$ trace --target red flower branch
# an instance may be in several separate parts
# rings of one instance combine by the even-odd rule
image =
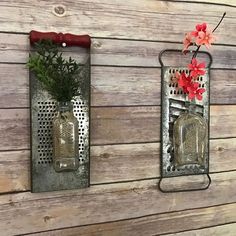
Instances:
[[[190,75],[191,77],[196,78],[201,75],[204,75],[206,73],[205,68],[205,64],[204,62],[199,64],[198,63],[196,59],[197,58],[193,58],[191,64],[188,65],[188,69],[190,70]]]
[[[224,13],[221,19],[213,31],[211,31],[206,23],[198,24],[196,25],[195,30],[190,32],[186,33],[185,37],[183,41],[184,48],[183,49],[183,53],[187,53],[188,48],[191,46],[197,46],[197,48],[193,55],[191,62],[188,66],[189,71],[189,75],[184,72],[180,73],[176,73],[176,78],[178,82],[178,86],[184,93],[188,95],[189,100],[198,99],[198,100],[202,100],[202,95],[206,90],[202,88],[200,88],[200,84],[196,81],[198,78],[206,73],[205,64],[205,62],[198,63],[196,57],[199,50],[202,45],[205,45],[207,49],[209,49],[212,43],[215,42],[215,37],[213,33],[219,26],[224,18],[226,14],[227,13]]]

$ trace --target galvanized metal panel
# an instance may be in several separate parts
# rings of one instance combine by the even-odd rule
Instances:
[[[64,172],[56,172],[53,167],[53,161],[52,157],[53,153],[52,132],[52,120],[56,113],[56,101],[51,98],[47,91],[44,90],[39,82],[31,72],[30,75],[30,83],[31,105],[31,178],[32,192],[38,192],[73,189],[88,187],[89,185],[90,140],[89,132],[90,110],[90,65],[86,64],[83,73],[84,82],[83,87],[84,92],[83,95],[76,97],[73,101],[73,108],[74,114],[77,118],[79,123],[79,167],[76,171]]]
[[[172,82],[171,79],[177,71],[180,72],[184,71],[188,73],[188,68],[184,68],[170,67],[167,66],[162,68],[162,74],[163,72],[162,81],[162,135],[162,167],[161,171],[163,177],[178,176],[194,174],[201,174],[208,173],[209,169],[209,150],[208,144],[205,154],[205,158],[206,162],[204,166],[196,165],[198,164],[187,165],[182,168],[175,168],[174,162],[173,143],[173,124],[180,114],[186,111],[186,94],[184,94],[178,90],[178,86],[176,82]],[[205,87],[206,91],[203,95],[203,99],[200,101],[196,100],[196,113],[204,117],[208,125],[209,123],[209,70],[207,69],[205,75],[200,77],[199,82],[202,88]],[[207,131],[207,140],[209,140],[208,133]]]
[[[162,178],[185,176],[205,174],[208,178],[208,184],[202,187],[201,189],[205,189],[209,187],[211,180],[209,174],[209,110],[210,66],[212,62],[212,58],[210,54],[205,52],[199,52],[199,56],[201,60],[205,60],[207,66],[205,75],[199,77],[198,81],[201,88],[205,88],[206,90],[203,94],[203,98],[201,101],[197,100],[195,101],[196,105],[195,112],[202,116],[206,121],[208,125],[207,138],[208,143],[205,152],[205,161],[204,165],[194,164],[190,164],[176,168],[174,160],[173,133],[173,126],[175,121],[181,114],[187,110],[186,102],[187,98],[186,94],[179,90],[177,81],[173,81],[176,72],[184,72],[188,74],[189,72],[188,68],[187,68],[182,65],[191,60],[192,53],[189,53],[189,59],[179,50],[168,49],[161,52],[159,56],[159,60],[161,64],[162,73],[161,80],[162,85],[161,120],[161,178],[159,184],[160,191],[171,192],[172,190],[165,190],[161,185]],[[175,191],[183,191],[180,189],[172,189]],[[197,190],[195,189],[190,189],[185,191]]]

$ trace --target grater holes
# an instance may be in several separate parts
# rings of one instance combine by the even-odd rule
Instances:
[[[171,172],[180,171],[180,169],[178,169],[173,165],[168,165],[166,169],[168,171],[166,172]]]
[[[179,88],[175,85],[178,85],[175,80],[173,80],[174,75],[173,74],[173,68],[169,68],[165,73],[164,77],[165,84],[167,81],[165,95],[169,100],[169,110],[168,115],[165,116],[167,124],[169,136],[169,141],[172,142],[173,136],[173,124],[179,115],[178,112],[183,112],[186,108],[184,101],[185,95],[188,95],[188,92],[184,92],[183,89]],[[194,173],[198,171],[199,167],[197,166],[184,166],[179,167],[175,162],[173,150],[168,146],[163,160],[164,160],[162,168],[166,176],[178,176],[184,174],[185,172],[190,173]],[[200,84],[199,88],[206,88],[207,84],[205,76],[200,76],[195,80]],[[186,75],[190,75],[190,71],[185,68],[175,68],[175,71],[178,71],[180,73],[186,73]],[[197,112],[202,116],[204,110],[204,106],[200,112],[198,107],[203,105],[200,101],[197,106]],[[171,105],[173,100],[175,105]]]
[[[40,165],[44,165],[45,166],[52,163],[52,130],[51,132],[52,126],[52,122],[54,115],[55,117],[56,107],[55,102],[48,100],[50,101],[42,101],[38,102],[38,109],[39,107],[38,116],[38,124],[39,124],[37,132],[38,134],[38,144],[39,142],[38,149],[38,154],[39,158],[37,163]]]
[[[172,152],[171,151],[171,147],[172,146],[168,147],[167,152],[168,153]]]
[[[46,101],[38,101],[38,115],[37,113],[38,128],[37,132],[38,138],[38,157],[37,164],[42,165],[47,165],[53,162],[53,154],[52,149],[53,151],[52,130],[52,121],[56,114],[56,102],[50,100]],[[79,144],[80,164],[84,163],[85,159],[83,158],[85,150],[84,140],[85,130],[85,123],[84,125],[86,114],[84,110],[84,102],[78,100],[73,102],[73,108],[74,114],[77,118],[79,123],[78,125],[79,139]],[[78,119],[80,116],[80,120]]]

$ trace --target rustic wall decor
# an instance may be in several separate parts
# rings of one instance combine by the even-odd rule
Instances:
[[[184,47],[183,50],[165,50],[159,53],[159,60],[162,68],[161,73],[162,92],[161,127],[161,177],[159,183],[160,190],[164,192],[172,192],[206,189],[210,186],[211,180],[209,173],[209,105],[210,101],[209,97],[210,77],[210,67],[212,63],[212,57],[210,53],[206,52],[200,52],[199,49],[203,45],[208,49],[215,41],[215,37],[213,34],[224,18],[226,14],[225,12],[219,22],[212,31],[206,23],[197,24],[194,30],[185,34],[183,42]],[[186,188],[176,187],[166,188],[162,182],[163,178],[184,176],[197,175],[201,175],[204,174],[206,178],[200,181],[200,185]],[[197,48],[193,51],[187,50],[193,45]]]
[[[0,236],[21,235],[53,236],[90,235],[139,235],[148,236],[152,235],[185,236],[195,235],[236,236],[236,191],[236,164],[235,160],[236,142],[236,82],[235,78],[236,60],[236,0],[226,0],[159,1],[151,0],[127,1],[120,0],[54,1],[23,0],[0,1],[1,19],[0,30],[0,106],[1,110],[0,123],[0,200]],[[90,176],[90,188],[31,194],[30,158],[30,130],[29,81],[28,70],[25,65],[29,55],[29,32],[33,27],[40,31],[71,32],[78,34],[88,33],[93,35],[91,47],[91,71]],[[216,32],[217,42],[210,51],[213,58],[210,73],[210,175],[213,181],[208,190],[171,194],[164,194],[156,188],[160,175],[160,162],[161,68],[156,56],[164,49],[181,49],[184,29],[188,31],[197,23],[204,20],[213,26],[223,11],[227,11],[227,15],[221,26],[220,30]],[[71,56],[75,53],[79,58],[78,47],[66,47],[65,49]],[[176,177],[166,178],[173,183]],[[188,182],[185,187],[192,187],[192,183]],[[197,179],[203,175],[194,175]],[[180,63],[176,63],[176,67],[180,67]],[[182,180],[177,183],[182,186]]]
[[[161,149],[162,153],[161,158],[161,177],[159,186],[162,191],[167,191],[163,185],[161,184],[162,178],[175,177],[186,175],[206,174],[208,178],[208,183],[203,185],[202,189],[208,188],[211,182],[209,174],[209,96],[210,74],[210,66],[212,62],[212,58],[210,54],[206,52],[201,52],[202,56],[208,57],[208,63],[206,67],[206,73],[197,79],[200,88],[204,88],[205,91],[202,95],[202,99],[195,102],[194,106],[189,102],[186,96],[187,91],[180,90],[175,74],[184,72],[188,75],[190,73],[188,68],[164,64],[163,57],[168,58],[176,57],[176,54],[181,57],[182,51],[178,50],[165,50],[161,52],[159,57],[162,68],[162,90],[161,131],[162,144]]]
[[[32,159],[31,165],[32,181],[32,192],[38,192],[89,187],[89,149],[90,145],[89,136],[90,102],[90,37],[87,35],[58,34],[53,32],[47,33],[32,31],[30,33],[30,42],[32,47],[31,56],[28,65],[31,70],[30,77],[31,113],[31,145],[32,149],[31,153]],[[52,73],[61,77],[49,82],[56,84],[48,88],[48,81],[44,84],[45,81],[37,79],[36,76],[46,76],[50,77],[50,71],[41,73],[42,67],[38,68],[39,56],[34,57],[36,45],[41,48],[37,48],[37,52],[43,59],[47,57],[48,67],[52,67]],[[66,46],[74,47],[73,52],[78,56],[75,61],[73,58],[65,59],[69,57]],[[57,51],[58,45],[64,47],[60,52]],[[44,47],[49,47],[50,51],[44,51]],[[62,69],[64,74],[60,75]],[[54,52],[50,49],[54,47]]]

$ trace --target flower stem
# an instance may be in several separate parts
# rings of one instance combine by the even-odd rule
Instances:
[[[196,57],[199,50],[201,46],[202,45],[199,45],[193,55],[191,60]]]
[[[224,18],[226,14],[226,13],[225,11],[221,18],[219,22],[213,30],[212,32],[215,32],[216,30],[220,25]],[[199,45],[193,55],[191,60],[191,62],[193,58],[196,58],[198,52],[201,46],[202,45]]]
[[[217,25],[213,30],[212,32],[214,32],[219,26],[223,20],[226,14],[226,13],[225,11],[221,19]]]

